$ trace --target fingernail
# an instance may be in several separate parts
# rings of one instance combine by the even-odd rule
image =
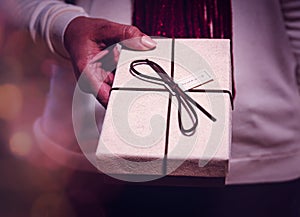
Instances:
[[[117,43],[116,45],[116,49],[120,52],[122,47],[120,43]]]
[[[153,48],[158,44],[148,36],[143,36],[141,39],[142,44],[148,48]]]

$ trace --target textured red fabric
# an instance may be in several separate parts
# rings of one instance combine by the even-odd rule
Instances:
[[[141,31],[151,36],[161,36],[171,38],[223,38],[232,39],[232,23],[231,4],[231,0],[135,0],[134,2],[132,20],[133,25],[137,26]],[[235,95],[234,74],[232,77],[232,86],[233,98]],[[233,64],[233,58],[232,60],[232,66]]]
[[[232,33],[231,26],[231,5],[230,0],[151,0],[134,0],[133,16],[132,19],[134,25],[141,29],[142,31],[151,36],[160,36],[173,38],[231,38]]]

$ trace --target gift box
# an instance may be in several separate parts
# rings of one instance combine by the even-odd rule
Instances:
[[[232,82],[231,63],[230,40],[226,39],[155,39],[158,47],[149,51],[136,51],[125,49],[121,50],[120,56],[99,142],[96,153],[98,170],[115,178],[134,182],[154,180],[163,177],[220,178],[224,179],[228,171],[228,164],[230,152],[231,136]]]

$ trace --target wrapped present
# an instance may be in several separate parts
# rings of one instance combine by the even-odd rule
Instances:
[[[230,40],[224,39],[156,39],[158,47],[149,51],[137,51],[122,49],[120,56],[103,126],[96,153],[98,169],[103,172],[116,178],[128,181],[147,181],[163,177],[195,177],[223,178],[227,175],[231,140],[232,81],[231,66]]]

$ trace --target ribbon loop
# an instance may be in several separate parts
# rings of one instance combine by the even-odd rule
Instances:
[[[197,108],[207,117],[212,121],[215,122],[216,118],[212,115],[199,104],[184,92],[164,70],[160,65],[152,61],[146,59],[144,60],[137,60],[133,61],[130,65],[130,73],[138,78],[148,82],[155,83],[159,85],[164,85],[169,92],[174,96],[175,96],[178,102],[178,122],[180,130],[183,134],[188,136],[194,134],[198,124],[198,117],[193,105]],[[148,65],[158,74],[160,78],[152,76],[146,75],[142,73],[135,69],[136,65]],[[184,128],[182,121],[182,107],[185,109],[193,124],[190,128]]]

